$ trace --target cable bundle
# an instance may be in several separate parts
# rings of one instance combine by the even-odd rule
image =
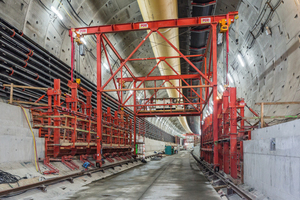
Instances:
[[[10,184],[13,183],[17,183],[19,187],[19,180],[24,179],[22,178],[21,177],[17,175],[13,175],[9,173],[2,170],[0,170],[0,184],[9,184],[9,186],[12,187]]]

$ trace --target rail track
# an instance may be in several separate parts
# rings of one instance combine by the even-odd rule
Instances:
[[[225,178],[221,173],[217,172],[215,172],[213,168],[206,163],[202,161],[200,161],[191,151],[191,154],[198,163],[206,169],[208,170],[221,180],[230,188],[243,199],[252,200],[256,198],[254,197],[247,192],[240,188],[228,179]]]
[[[46,191],[46,187],[62,181],[68,181],[73,182],[73,179],[81,176],[85,176],[86,175],[91,176],[92,173],[100,172],[105,170],[124,165],[129,163],[138,162],[138,160],[142,160],[140,159],[129,159],[131,160],[127,160],[113,164],[105,166],[100,168],[96,168],[78,172],[67,175],[49,179],[35,183],[30,184],[14,188],[8,190],[0,191],[0,197],[7,197],[17,195],[26,191],[34,189],[39,189],[43,191]],[[149,158],[156,156],[154,155],[150,155],[145,157],[146,159]]]

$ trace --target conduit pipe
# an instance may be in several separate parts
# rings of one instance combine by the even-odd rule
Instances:
[[[178,7],[177,0],[138,0],[138,4],[142,15],[145,22],[146,21],[164,20],[171,19],[178,19]],[[155,57],[172,56],[178,56],[178,54],[158,33],[154,33],[149,36],[151,44]],[[159,30],[175,47],[179,49],[179,41],[178,28],[172,28],[170,29],[161,29]],[[158,66],[161,75],[176,75],[165,62],[161,62]],[[181,74],[180,58],[173,59],[165,59],[177,72],[177,73]],[[187,133],[192,133],[187,122],[186,117],[178,117],[181,124]],[[174,89],[167,89],[167,92],[170,98],[179,98],[179,93]],[[177,80],[172,80],[172,84],[176,86],[181,86],[181,81]],[[165,86],[169,87],[173,86],[169,83],[166,83]]]

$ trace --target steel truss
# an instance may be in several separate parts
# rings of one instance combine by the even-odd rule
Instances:
[[[217,96],[217,25],[223,20],[234,22],[235,17],[239,12],[231,12],[226,15],[186,18],[167,20],[107,25],[91,27],[74,28],[70,30],[70,35],[83,37],[86,35],[96,35],[97,39],[97,154],[97,158],[96,162],[101,164],[101,148],[103,132],[103,127],[101,122],[103,117],[102,112],[102,105],[101,98],[104,92],[116,92],[120,102],[123,107],[133,107],[134,113],[134,125],[137,121],[137,117],[170,116],[183,116],[194,115],[203,116],[203,111],[211,95],[213,95],[214,106],[214,110],[217,110],[217,104],[216,100]],[[170,42],[160,31],[160,29],[167,28],[194,27],[196,26],[210,26],[211,35],[207,45],[211,47],[209,67],[208,70],[205,61],[204,72],[201,71],[188,59],[192,57],[202,57],[206,60],[207,52],[203,55],[185,55]],[[158,91],[164,89],[174,89],[178,92],[180,97],[185,99],[184,106],[191,105],[193,108],[190,115],[186,110],[165,110],[159,113],[153,111],[147,112],[142,112],[143,108],[150,105],[148,103],[156,95]],[[178,56],[133,59],[132,57],[137,51],[153,33],[157,33],[169,45],[178,53]],[[148,33],[127,58],[122,58],[107,36],[108,33],[115,33],[127,31],[143,31],[147,29]],[[143,77],[135,77],[127,64],[130,60],[132,62],[137,61],[150,60],[157,60],[157,64],[151,69],[147,76]],[[181,75],[169,64],[168,59],[182,58],[194,68],[197,74],[189,75]],[[151,77],[150,75],[161,62],[167,63],[168,67],[177,75],[171,76],[167,76]],[[104,53],[112,76],[103,84],[102,81],[102,59],[102,49]],[[121,63],[117,70],[113,71],[107,55],[106,45],[112,50]],[[142,90],[146,95],[146,90],[154,90],[154,94],[142,105],[138,105],[136,91]],[[184,95],[180,90],[184,88],[189,89],[199,98],[196,102],[191,102],[189,98]],[[155,81],[155,85],[157,79],[164,81],[159,87],[147,88],[144,86],[146,81]],[[128,82],[133,82],[133,89],[123,89],[123,81]],[[218,140],[218,124],[214,123],[213,130],[215,140]],[[133,90],[129,97],[123,101],[123,91]],[[181,83],[177,86],[171,83],[170,80],[181,81],[187,86],[181,86]],[[106,87],[112,80],[116,89],[106,89]],[[214,158],[214,164],[218,167],[218,155],[215,151]],[[129,73],[131,77],[123,77],[123,67]],[[134,126],[134,145],[136,148],[136,126]],[[129,106],[126,104],[131,97],[133,97],[133,105]],[[193,80],[199,80],[200,84],[196,85],[189,84]],[[218,119],[217,113],[213,113],[213,121],[216,122]],[[74,47],[74,39],[72,36],[71,40],[72,50]],[[171,87],[162,87],[166,83],[171,84]],[[116,81],[115,77],[118,73],[121,77]],[[200,88],[199,93],[193,88]],[[178,105],[173,102],[171,106]],[[209,88],[213,89],[209,94]],[[72,61],[74,57],[72,53]]]

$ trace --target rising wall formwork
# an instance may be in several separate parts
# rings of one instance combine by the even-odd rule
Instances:
[[[243,98],[236,99],[236,88],[228,87],[224,92],[222,98],[219,98],[216,102],[217,110],[216,110],[218,121],[217,119],[217,124],[219,128],[217,135],[217,140],[215,140],[213,133],[213,124],[212,115],[208,115],[204,120],[202,125],[201,146],[201,159],[209,163],[213,163],[215,155],[214,152],[217,152],[218,158],[218,163],[215,169],[217,171],[221,170],[223,171],[237,181],[243,182],[243,141],[251,139],[251,124],[249,123],[250,126],[245,126],[245,122],[248,123],[244,118],[244,110],[246,105]],[[251,108],[250,112],[254,112]],[[256,115],[258,114],[252,113]]]

